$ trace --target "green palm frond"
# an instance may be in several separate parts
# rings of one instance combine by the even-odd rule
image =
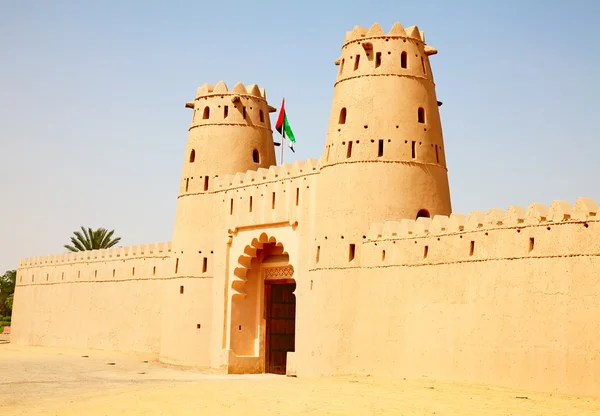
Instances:
[[[120,237],[112,238],[114,230],[109,231],[102,227],[95,230],[91,228],[86,228],[82,226],[80,231],[73,231],[74,237],[71,237],[71,241],[72,245],[66,245],[63,247],[72,252],[110,248],[116,245],[121,239]]]
[[[92,240],[91,236],[92,234],[92,229],[90,228],[89,227],[87,231],[83,226],[81,228],[85,237],[85,239],[81,239],[80,235],[78,236],[88,251],[92,249],[91,239]]]
[[[114,246],[121,241],[121,237],[116,237],[116,238],[109,242],[106,246],[106,248],[110,248]]]

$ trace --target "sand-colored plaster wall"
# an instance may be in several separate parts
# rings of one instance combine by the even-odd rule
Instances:
[[[160,329],[162,302],[162,285],[170,255],[170,243],[153,244],[41,257],[21,260],[17,273],[12,334],[12,341],[20,344],[62,346],[127,351],[152,352],[157,353],[160,341]]]
[[[314,286],[306,295],[312,307],[297,312],[310,315],[315,336],[301,339],[295,357],[298,374],[369,374],[394,377],[422,377],[577,394],[600,395],[600,354],[597,347],[600,343],[600,281],[600,225],[597,207],[593,201],[581,198],[573,207],[563,201],[554,202],[549,209],[534,203],[527,211],[520,207],[512,207],[506,211],[492,209],[488,213],[474,212],[467,216],[438,217],[433,220],[406,221],[374,225],[362,247],[357,264],[334,267],[313,266]]]

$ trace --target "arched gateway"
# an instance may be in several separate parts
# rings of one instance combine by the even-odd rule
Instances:
[[[289,256],[281,243],[264,233],[244,248],[244,254],[237,258],[238,267],[233,270],[229,333],[231,356],[229,362],[229,373],[265,373],[286,374],[287,354],[295,350],[295,329],[296,299],[295,295],[296,283],[293,277],[294,269],[289,260]]]

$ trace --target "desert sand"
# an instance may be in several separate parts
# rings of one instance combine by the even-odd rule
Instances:
[[[53,416],[86,415],[275,415],[537,415],[600,415],[600,399],[585,397],[571,397],[525,391],[517,391],[493,387],[460,385],[431,380],[386,380],[373,377],[344,377],[309,379],[270,375],[249,375],[237,376],[216,374],[194,369],[184,369],[159,363],[151,355],[117,353],[104,351],[41,347],[22,347],[0,340],[0,415],[12,416],[25,415]]]

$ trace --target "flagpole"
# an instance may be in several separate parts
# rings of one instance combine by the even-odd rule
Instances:
[[[283,165],[284,150],[285,136],[285,112],[284,114],[284,118],[282,122],[281,129],[282,127],[282,139],[281,146],[280,161],[280,165]]]

